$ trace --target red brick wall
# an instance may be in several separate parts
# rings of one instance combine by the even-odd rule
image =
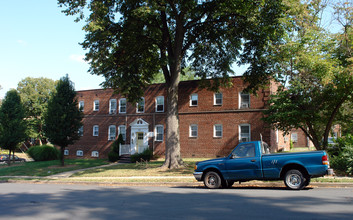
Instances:
[[[214,93],[205,89],[199,89],[198,85],[198,81],[191,81],[181,82],[179,88],[179,99],[180,141],[182,157],[211,157],[228,155],[231,150],[239,143],[239,124],[250,124],[251,128],[251,140],[260,140],[260,133],[263,137],[263,140],[267,142],[271,145],[275,144],[276,139],[273,138],[273,132],[264,123],[261,119],[262,115],[262,111],[265,107],[272,88],[259,91],[256,96],[250,95],[250,108],[246,109],[239,109],[239,94],[246,86],[243,82],[240,77],[232,78],[233,86],[229,88],[220,88],[220,91],[223,95],[223,104],[219,106],[214,104]],[[76,157],[76,150],[82,150],[85,158],[91,158],[91,151],[99,151],[99,158],[106,158],[109,151],[112,141],[108,141],[108,129],[109,125],[115,125],[118,131],[118,125],[126,125],[127,141],[128,145],[130,142],[130,133],[131,129],[130,125],[135,119],[140,118],[148,123],[150,132],[154,131],[155,125],[163,125],[166,130],[165,119],[165,113],[156,113],[155,108],[155,98],[158,96],[165,96],[165,110],[166,108],[166,93],[164,84],[155,84],[148,87],[145,92],[145,113],[136,113],[136,106],[130,103],[127,104],[127,114],[109,114],[109,99],[116,99],[119,107],[119,100],[123,96],[113,93],[113,89],[78,91],[78,101],[84,101],[84,136],[72,146],[68,148],[70,152],[69,157]],[[163,156],[165,151],[165,132],[164,134],[164,141],[160,142],[154,141],[154,138],[149,138],[149,146],[154,149],[154,153]],[[223,136],[220,138],[213,138],[213,126],[216,124],[222,124],[223,128]],[[189,126],[192,124],[198,124],[198,138],[189,138]],[[194,93],[198,93],[198,106],[190,106],[190,95]],[[100,104],[100,111],[93,111],[93,104],[94,100],[99,100]],[[93,125],[99,125],[99,137],[93,136]]]

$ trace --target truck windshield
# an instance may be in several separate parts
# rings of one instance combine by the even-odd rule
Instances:
[[[255,157],[255,144],[253,143],[245,143],[247,144],[243,144],[239,145],[233,150],[232,155],[233,158],[253,157]]]

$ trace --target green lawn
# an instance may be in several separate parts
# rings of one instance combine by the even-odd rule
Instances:
[[[108,167],[89,170],[76,173],[71,177],[120,177],[143,176],[189,176],[193,174],[195,162],[198,161],[204,160],[204,158],[185,158],[183,159],[185,166],[181,168],[172,170],[166,169],[160,169],[164,162],[163,160],[159,160],[147,162],[132,164],[119,164],[114,166]]]
[[[101,159],[96,160],[88,159],[66,159],[64,168],[61,166],[59,160],[51,161],[31,162],[11,164],[11,166],[4,165],[0,165],[0,177],[3,176],[47,176],[73,170],[81,169],[103,165],[109,163],[105,160]]]

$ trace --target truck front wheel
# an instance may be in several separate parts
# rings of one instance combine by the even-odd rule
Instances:
[[[204,184],[207,188],[212,189],[216,189],[221,187],[221,179],[220,175],[216,172],[212,171],[210,171],[206,173],[204,179]]]
[[[300,190],[305,187],[305,179],[303,175],[299,170],[294,169],[287,171],[284,178],[284,182],[287,187],[294,190]]]

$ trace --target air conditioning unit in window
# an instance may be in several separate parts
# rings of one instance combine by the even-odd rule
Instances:
[[[116,114],[116,109],[111,109],[110,112],[110,114]]]
[[[241,103],[241,108],[249,108],[249,103]]]

